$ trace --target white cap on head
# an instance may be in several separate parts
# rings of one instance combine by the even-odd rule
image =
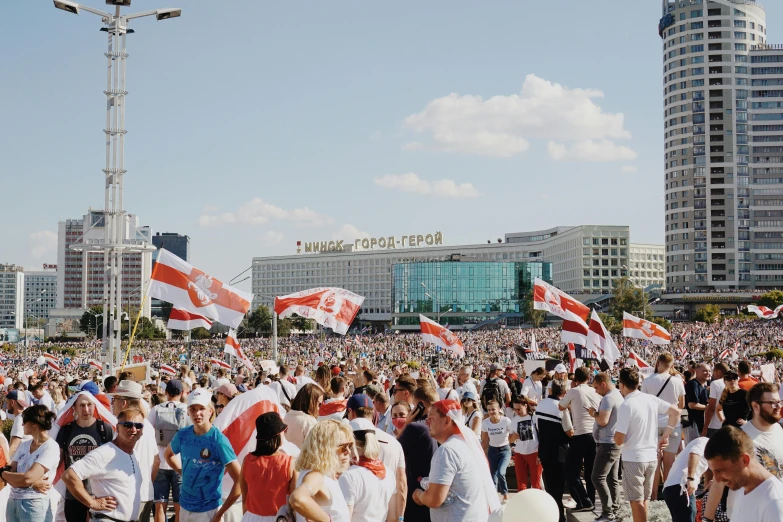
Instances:
[[[349,422],[350,427],[354,431],[365,431],[374,430],[375,428],[371,421],[365,418],[357,417]]]
[[[212,402],[211,400],[212,396],[211,392],[206,389],[200,388],[191,392],[188,396],[187,405],[189,407],[195,404],[201,405],[205,407],[209,407]]]
[[[554,370],[556,374],[557,373],[567,373],[567,369],[564,364],[561,363],[556,366]]]

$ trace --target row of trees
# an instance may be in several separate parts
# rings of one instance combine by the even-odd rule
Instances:
[[[91,335],[97,338],[101,337],[103,327],[104,315],[102,306],[93,306],[81,316],[79,323],[80,330],[89,336]],[[141,317],[139,320],[135,336],[138,339],[161,339],[166,337],[165,331],[157,327],[149,318]],[[122,320],[120,321],[121,337],[125,338],[129,336],[129,324],[127,315],[122,315]],[[136,317],[136,313],[131,309],[130,320],[130,329],[132,330]],[[112,314],[107,314],[110,322],[113,319]]]

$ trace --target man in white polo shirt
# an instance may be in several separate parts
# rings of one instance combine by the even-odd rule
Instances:
[[[681,411],[685,406],[685,389],[683,380],[679,375],[672,372],[674,360],[671,354],[664,352],[657,359],[655,374],[645,379],[640,389],[643,393],[653,395],[668,403],[677,406]],[[675,424],[668,423],[673,429],[669,437],[669,441],[660,459],[663,464],[663,476],[665,480],[678,452],[682,438],[682,429],[679,414]],[[667,415],[658,415],[658,437],[662,434],[668,422]],[[656,498],[659,476],[656,472],[653,487],[653,499]]]
[[[705,414],[704,427],[700,436],[706,437],[710,437],[722,427],[722,420],[717,410],[717,405],[726,386],[723,378],[729,369],[725,362],[720,362],[715,365],[713,369],[713,379],[709,385],[709,395],[707,408]]]
[[[680,417],[680,408],[649,394],[642,393],[638,390],[640,378],[637,368],[624,368],[619,375],[619,389],[625,400],[618,409],[615,437],[615,443],[623,446],[622,454],[623,468],[623,485],[625,496],[630,503],[634,522],[646,522],[648,506],[653,487],[653,476],[657,467],[657,460],[659,449],[665,449]],[[658,415],[667,415],[667,424],[658,440],[657,435]]]

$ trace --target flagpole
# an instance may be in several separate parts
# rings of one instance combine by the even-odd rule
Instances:
[[[158,268],[157,262],[150,278],[147,282],[142,297],[137,315],[132,332],[129,338],[127,349],[119,371],[123,371],[130,352],[137,328],[147,296],[149,287]]]

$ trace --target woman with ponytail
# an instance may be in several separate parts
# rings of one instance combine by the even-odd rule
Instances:
[[[346,472],[341,475],[338,481],[348,507],[351,522],[382,522],[386,520],[390,502],[395,490],[395,480],[394,473],[389,473],[380,459],[380,446],[375,433],[375,428],[369,419],[358,417],[350,421],[356,444],[358,459]]]

